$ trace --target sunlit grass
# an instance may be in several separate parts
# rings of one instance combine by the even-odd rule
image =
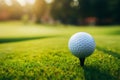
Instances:
[[[120,31],[120,30],[119,26],[113,27],[77,27],[61,25],[54,26],[50,25],[41,25],[29,24],[25,25],[19,22],[6,22],[6,24],[2,23],[0,23],[0,40],[4,39],[8,41],[8,42],[1,42],[0,45],[0,80],[14,80],[12,79],[21,80],[26,80],[24,79],[32,80],[36,80],[34,79],[41,80],[47,80],[45,79],[52,80],[82,80],[119,80],[120,78],[120,49],[119,44],[120,46],[120,36],[119,38],[120,33],[117,31]],[[79,60],[70,53],[68,49],[68,41],[71,35],[79,31],[84,31],[89,33],[92,34],[95,39],[97,47],[95,51],[91,56],[87,58],[85,62],[85,66],[82,68],[79,64]],[[9,42],[9,40],[9,39],[13,41]],[[19,40],[19,39],[23,39],[24,40]],[[18,40],[16,41],[13,40],[17,40],[16,39]],[[43,37],[45,38],[40,38]]]

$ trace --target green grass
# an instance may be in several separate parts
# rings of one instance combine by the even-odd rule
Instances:
[[[120,80],[120,26],[102,27],[75,27],[68,25],[39,25],[31,24],[23,25],[22,23],[18,22],[0,22],[0,80]],[[79,59],[72,55],[68,49],[68,41],[70,37],[71,36],[75,33],[80,31],[84,31],[89,33],[92,34],[95,39],[96,43],[96,49],[94,53],[86,59],[84,68],[79,65]]]

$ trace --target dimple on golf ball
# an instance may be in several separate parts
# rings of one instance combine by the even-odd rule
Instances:
[[[71,37],[69,41],[68,46],[73,55],[79,58],[83,58],[87,57],[93,53],[95,49],[96,44],[95,43],[94,39],[93,38],[89,33],[83,32],[79,32],[77,33],[76,33]]]

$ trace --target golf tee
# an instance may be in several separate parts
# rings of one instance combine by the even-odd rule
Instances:
[[[84,66],[85,58],[79,58],[80,62],[80,65],[83,66]]]

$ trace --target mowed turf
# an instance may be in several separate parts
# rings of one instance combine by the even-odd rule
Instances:
[[[0,22],[0,80],[120,80],[120,26],[103,26],[99,27],[93,26],[95,27],[85,26],[81,26],[59,25],[45,25],[31,24],[27,24],[25,25],[20,22]],[[89,33],[94,37],[96,44],[96,48],[94,53],[90,56],[86,58],[85,64],[84,68],[79,65],[79,59],[72,55],[69,50],[68,47],[68,43],[69,39],[73,34],[77,32],[82,32],[80,31]]]

